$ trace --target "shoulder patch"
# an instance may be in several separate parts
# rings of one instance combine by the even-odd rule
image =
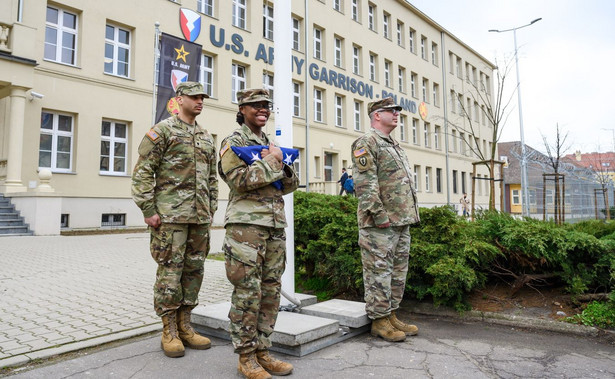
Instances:
[[[220,151],[220,155],[221,157],[228,151],[230,147],[230,143],[227,142],[224,146]]]
[[[366,154],[367,152],[365,148],[362,148],[354,150],[354,156],[358,158],[359,157]]]
[[[156,143],[160,137],[158,133],[152,129],[150,129],[146,134],[146,135],[152,142]]]

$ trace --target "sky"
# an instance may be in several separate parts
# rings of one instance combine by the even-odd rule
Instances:
[[[491,29],[505,30],[525,25],[538,18],[543,19],[530,26],[517,30],[517,41],[524,136],[526,145],[545,152],[543,135],[553,147],[558,124],[562,138],[567,133],[568,152],[615,151],[615,68],[615,0],[409,0],[409,2],[445,29],[493,63],[509,62],[512,66],[505,85],[514,98],[509,108],[511,112],[499,142],[520,141],[519,112],[515,90],[517,82],[514,64],[514,32],[499,33],[487,32]]]

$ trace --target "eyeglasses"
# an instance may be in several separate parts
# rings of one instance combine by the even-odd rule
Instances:
[[[259,110],[264,109],[270,111],[272,110],[273,106],[271,103],[248,103],[249,106],[258,111]]]
[[[400,114],[400,111],[396,109],[386,108],[388,109],[381,109],[376,112],[380,113],[385,112],[390,112],[396,115]]]

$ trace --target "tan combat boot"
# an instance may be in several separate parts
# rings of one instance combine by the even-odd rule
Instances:
[[[177,324],[176,315],[176,311],[167,315],[163,316],[162,315],[163,329],[161,341],[161,347],[163,350],[165,355],[172,358],[184,356],[185,350],[181,340],[178,336]]]
[[[418,329],[415,325],[409,324],[407,324],[398,319],[395,312],[392,312],[389,317],[389,320],[392,326],[397,329],[403,332],[408,336],[413,336],[418,334]]]
[[[380,337],[387,341],[392,342],[401,342],[405,340],[406,336],[404,332],[393,327],[390,322],[388,316],[374,320],[373,319],[371,330],[371,335]]]
[[[239,358],[238,367],[238,371],[248,379],[270,379],[271,375],[258,363],[255,352],[252,352],[244,354],[240,354]]]
[[[191,312],[192,308],[182,306],[178,311],[179,320],[178,321],[178,325],[179,337],[183,343],[187,346],[193,349],[203,350],[207,349],[211,347],[211,341],[206,337],[199,335],[193,328],[190,322],[191,320]]]
[[[288,363],[282,361],[277,359],[270,354],[268,350],[261,350],[256,352],[257,361],[262,367],[272,375],[281,376],[288,375],[292,372],[293,368],[292,364]]]

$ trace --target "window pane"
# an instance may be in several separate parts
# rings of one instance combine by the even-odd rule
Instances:
[[[58,130],[61,131],[65,131],[69,132],[72,131],[72,117],[68,116],[59,115],[58,120]]]
[[[57,138],[57,151],[59,152],[63,152],[70,153],[71,141],[71,137],[59,136]]]
[[[129,43],[129,31],[119,29],[119,34],[118,39],[120,43],[127,44]]]
[[[51,130],[53,127],[52,123],[53,121],[53,115],[48,113],[42,112],[41,117],[41,128]]]
[[[114,161],[114,171],[117,172],[124,172],[125,170],[125,159],[123,158],[115,158]]]
[[[107,121],[103,121],[102,123],[101,130],[101,135],[104,136],[110,136],[111,127],[111,123]]]
[[[41,134],[40,136],[40,140],[39,149],[42,151],[51,151],[52,147],[52,135],[46,134]]]
[[[129,50],[124,48],[118,48],[118,60],[121,62],[128,62],[129,56]]]
[[[101,155],[100,162],[100,170],[103,171],[109,171],[109,157],[102,157]]]
[[[51,152],[45,152],[41,151],[39,154],[39,167],[46,167],[50,168],[51,166]]]
[[[75,29],[76,29],[76,16],[72,14],[65,12],[63,12],[63,26],[68,28]]]
[[[46,16],[46,21],[51,23],[56,24],[58,23],[58,11],[57,9],[49,8],[48,6]]]
[[[106,27],[105,36],[106,39],[113,40],[114,38],[114,30],[115,28],[111,26],[107,25]]]
[[[114,156],[117,157],[125,157],[126,154],[125,149],[126,144],[124,143],[117,143],[117,141],[114,145]]]
[[[118,65],[118,70],[117,75],[123,76],[127,76],[128,74],[128,65],[125,63],[121,63],[119,64]]]
[[[56,161],[56,167],[59,169],[69,169],[70,167],[70,155],[71,154],[58,152],[57,154]]]
[[[101,141],[101,155],[103,155],[108,156],[110,152],[110,142],[108,141]]]
[[[115,137],[118,138],[125,138],[126,136],[126,125],[122,124],[116,124],[115,127]]]
[[[63,34],[62,32],[62,47],[68,49],[73,50],[75,47],[75,35],[73,34],[64,32]]]

